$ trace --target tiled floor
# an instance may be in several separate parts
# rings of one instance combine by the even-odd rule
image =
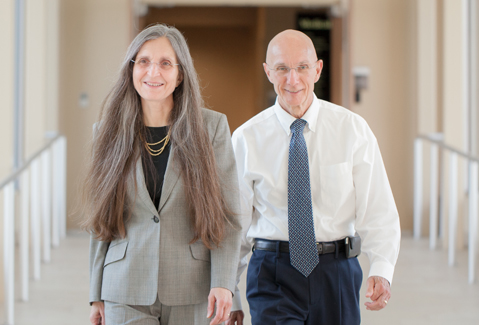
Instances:
[[[462,325],[479,324],[479,284],[467,285],[467,257],[465,251],[458,253],[458,265],[452,268],[447,266],[447,256],[444,250],[428,251],[427,240],[415,241],[409,237],[404,236],[392,290],[392,297],[386,309],[379,312],[373,312],[362,309],[362,324],[372,325],[381,324],[395,325],[404,324],[410,325],[429,324],[439,325],[452,324]],[[84,234],[70,233],[60,246],[52,251],[52,263],[42,265],[42,279],[38,282],[31,281],[30,294],[30,301],[26,303],[17,301],[15,307],[15,325],[72,325],[89,324],[88,285],[88,237]],[[365,275],[368,271],[367,261],[361,255],[360,259]],[[0,324],[4,324],[3,311],[0,311]],[[365,291],[364,286],[360,295],[364,298]],[[17,285],[17,297],[21,294]],[[244,324],[250,324],[249,320]]]
[[[90,307],[88,303],[89,291],[88,256],[89,238],[85,233],[71,232],[61,243],[59,247],[52,250],[50,263],[41,265],[41,280],[30,282],[30,298],[28,302],[17,301],[15,305],[15,325],[82,325],[89,324],[89,313]],[[19,283],[16,287],[16,297],[20,297],[20,286]],[[16,282],[20,280],[17,275]],[[4,324],[1,318],[0,324]],[[16,274],[20,273],[17,268]]]

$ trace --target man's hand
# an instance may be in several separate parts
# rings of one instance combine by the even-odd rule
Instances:
[[[92,325],[105,325],[105,324],[104,303],[100,301],[96,302],[93,302],[91,308],[90,317],[90,321]]]
[[[238,311],[233,311],[228,319],[225,324],[226,325],[243,325],[244,314],[242,310],[236,310]]]
[[[227,320],[230,316],[230,312],[232,305],[232,292],[227,289],[218,287],[216,288],[212,288],[208,297],[207,318],[211,318],[215,310],[215,302],[216,304],[216,314],[215,318],[211,321],[210,325],[214,325],[219,324]]]
[[[373,301],[367,302],[365,304],[367,310],[373,310],[375,311],[383,309],[387,304],[391,296],[390,288],[390,284],[385,278],[378,276],[372,276],[368,278],[367,283],[368,286],[366,294],[366,298],[369,298]]]

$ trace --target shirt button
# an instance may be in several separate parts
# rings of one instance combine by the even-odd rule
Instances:
[[[156,216],[154,216],[153,221],[156,223],[160,222],[159,221],[158,217]]]

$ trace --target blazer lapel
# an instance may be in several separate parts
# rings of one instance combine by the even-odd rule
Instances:
[[[157,213],[155,206],[151,199],[146,186],[143,170],[141,157],[137,160],[136,169],[136,181],[138,189],[137,195],[155,216]],[[133,192],[134,190],[134,183],[133,186]]]
[[[174,159],[173,155],[174,151],[172,146],[170,149],[170,154],[169,156],[162,189],[161,197],[159,205],[158,212],[162,209],[164,205],[180,177],[180,176],[176,169],[174,165]]]

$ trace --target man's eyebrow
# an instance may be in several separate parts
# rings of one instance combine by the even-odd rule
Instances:
[[[312,63],[309,60],[305,60],[301,61],[298,63],[296,64],[299,65],[307,64]],[[278,62],[280,63],[275,63],[274,66],[286,66],[286,64],[282,62]]]

